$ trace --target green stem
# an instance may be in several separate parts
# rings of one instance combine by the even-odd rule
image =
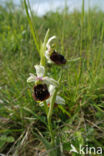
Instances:
[[[46,101],[44,101],[44,106],[46,114],[48,114],[48,107]]]
[[[50,104],[49,111],[47,117],[48,123],[48,127],[50,132],[51,138],[51,142],[53,146],[55,145],[54,134],[53,135],[52,125],[52,121],[51,120],[53,112],[54,104],[56,99],[57,93],[59,88],[57,87],[54,91],[52,96],[50,100]],[[60,76],[58,83],[59,81],[59,85],[60,83],[63,71],[62,69]]]
[[[25,12],[26,10],[27,17],[30,27],[31,32],[35,43],[37,49],[40,55],[40,50],[39,45],[37,40],[36,35],[32,22],[28,11],[28,7],[26,1],[27,0],[24,0]]]
[[[82,4],[81,17],[81,35],[80,48],[80,57],[82,57],[83,46],[83,42],[84,30],[84,19],[85,9],[84,8],[85,0],[82,0]],[[81,70],[82,66],[81,68],[82,64],[82,59],[80,60],[79,69],[79,74],[78,79],[80,79],[81,75],[81,72],[82,68]],[[78,81],[79,81],[80,80],[78,80]]]
[[[47,117],[48,123],[48,127],[50,132],[51,138],[51,142],[54,146],[54,137],[52,129],[52,124],[51,120],[54,106],[55,101],[58,89],[57,87],[56,89],[53,94],[53,95],[50,100],[50,106],[49,111]]]

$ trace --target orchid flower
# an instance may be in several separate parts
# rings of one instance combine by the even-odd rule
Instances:
[[[45,72],[45,70],[44,66],[39,65],[35,65],[36,73],[36,75],[35,75],[31,73],[30,72],[30,76],[27,80],[27,82],[35,82],[34,91],[34,92],[33,96],[36,101],[43,101],[49,98],[50,94],[48,90],[48,89],[47,85],[51,84],[57,86],[58,84],[59,83],[55,80],[51,78],[44,76]]]
[[[57,52],[56,51],[55,49],[53,50],[50,45],[50,43],[54,38],[55,40],[56,36],[53,36],[50,38],[49,39],[47,42],[46,46],[47,50],[45,52],[45,56],[49,64],[50,63],[54,63],[58,65],[61,65],[66,63],[66,60],[63,55],[62,55]]]

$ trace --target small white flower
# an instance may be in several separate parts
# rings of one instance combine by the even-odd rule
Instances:
[[[47,50],[45,52],[45,56],[48,62],[49,63],[53,63],[53,61],[51,61],[50,56],[51,47],[50,44],[51,41],[56,38],[56,36],[52,36],[52,38],[51,36],[47,42],[46,46]]]
[[[47,105],[50,104],[50,99],[53,94],[54,91],[56,87],[54,85],[50,85],[49,88],[50,96],[51,97],[46,100]],[[56,98],[55,102],[56,104],[65,105],[65,101],[61,96],[57,95]],[[40,106],[43,106],[45,104],[42,102],[40,102]]]
[[[27,82],[35,82],[39,80],[47,84],[51,84],[57,86],[58,84],[58,82],[52,78],[50,78],[46,76],[44,76],[45,72],[45,70],[44,66],[38,65],[36,65],[34,66],[36,70],[36,75],[38,76],[33,75],[35,74],[30,73],[30,76],[27,80]]]

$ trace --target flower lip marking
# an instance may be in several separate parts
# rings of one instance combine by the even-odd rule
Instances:
[[[51,55],[50,58],[52,61],[58,65],[66,64],[66,60],[63,55],[62,55],[58,53],[54,50]]]
[[[36,77],[36,82],[38,80],[42,81],[43,78],[41,77]]]
[[[43,101],[49,98],[50,94],[49,92],[46,84],[39,84],[35,86],[34,87],[34,99],[37,101]]]

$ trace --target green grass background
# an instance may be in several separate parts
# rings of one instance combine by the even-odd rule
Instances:
[[[82,12],[75,11],[69,14],[66,7],[61,13],[57,12],[54,13],[50,12],[41,18],[33,14],[32,21],[40,40],[43,40],[48,27],[50,30],[50,35],[56,35],[57,39],[55,44],[58,52],[64,55],[67,60],[70,60],[78,57],[82,58],[76,62],[71,62],[65,67],[60,88],[60,94],[65,99],[66,103],[65,107],[61,107],[55,108],[52,121],[53,122],[54,132],[60,139],[63,146],[64,154],[69,156],[70,144],[74,144],[78,150],[79,144],[104,148],[104,13],[95,9],[89,9],[87,13],[84,11],[84,7],[82,6]],[[5,8],[0,5],[0,101],[0,153],[22,156],[36,156],[36,153],[44,154],[45,150],[43,144],[35,135],[39,132],[49,140],[50,139],[48,130],[46,124],[47,126],[46,116],[43,109],[35,102],[32,96],[33,84],[27,84],[26,81],[30,72],[35,73],[34,66],[35,64],[39,63],[39,57],[36,49],[34,43],[26,16],[25,17],[23,6],[17,10],[12,3],[8,3]],[[51,72],[51,76],[58,80],[59,75],[57,74],[61,67],[57,68],[55,65],[51,66],[51,70],[49,65],[47,65],[47,71]]]

